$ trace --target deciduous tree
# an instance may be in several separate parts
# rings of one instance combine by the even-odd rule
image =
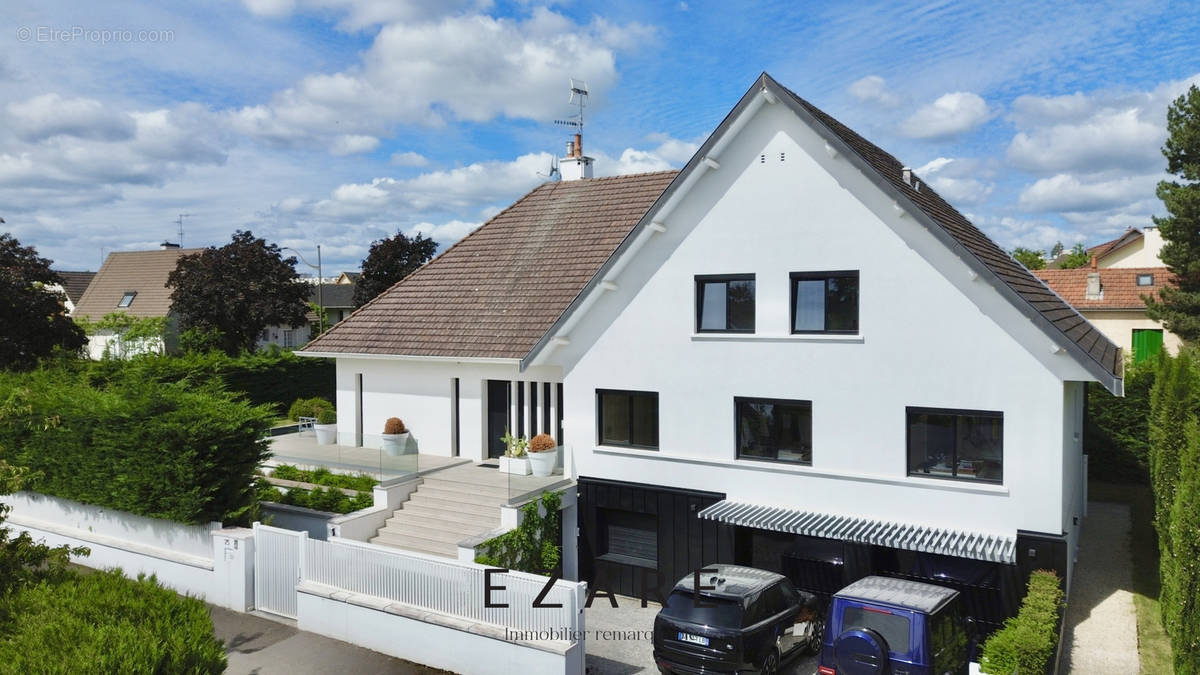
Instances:
[[[210,247],[199,253],[182,257],[168,279],[167,286],[172,288],[172,310],[178,315],[181,331],[196,330],[220,339],[220,348],[230,355],[254,349],[257,337],[265,327],[276,325],[300,326],[304,324],[310,287],[299,279],[294,267],[295,257],[283,258],[278,246],[256,237],[249,231],[236,231],[229,244],[219,247]]]
[[[1033,270],[1043,269],[1046,264],[1043,252],[1022,247],[1017,247],[1011,253],[1012,257],[1022,264],[1028,269]]]
[[[33,367],[39,359],[60,348],[74,351],[80,349],[86,342],[85,332],[67,317],[62,294],[49,290],[48,286],[61,283],[59,276],[50,269],[50,261],[39,256],[34,248],[22,246],[19,241],[8,233],[0,233],[0,368],[25,369]]]
[[[411,238],[398,231],[395,236],[372,242],[367,258],[362,262],[362,273],[355,290],[354,301],[355,307],[360,307],[408,275],[433,257],[438,245],[431,239],[420,234]]]
[[[1167,171],[1181,179],[1177,181],[1163,181],[1158,184],[1157,195],[1163,202],[1168,216],[1153,218],[1165,242],[1159,256],[1176,278],[1177,285],[1161,288],[1157,297],[1147,297],[1148,316],[1164,323],[1165,328],[1189,342],[1200,339],[1200,89],[1193,85],[1168,108],[1167,119],[1168,137],[1162,151],[1167,160]]]

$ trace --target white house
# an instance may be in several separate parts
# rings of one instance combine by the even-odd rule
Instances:
[[[1070,575],[1085,498],[1082,429],[1084,383],[1097,380],[1116,395],[1122,394],[1122,354],[1114,345],[894,158],[763,74],[681,171],[597,179],[578,145],[563,162],[563,182],[542,185],[308,346],[306,354],[336,358],[340,443],[371,446],[389,415],[405,418],[423,452],[485,460],[503,450],[497,438],[506,426],[525,436],[547,430],[564,444],[567,474],[577,479],[581,576],[625,594],[664,587],[706,562],[734,562],[787,572],[800,586],[824,593],[872,572],[936,580],[966,590],[969,612],[989,626],[1016,610],[1024,575],[1038,567]]]

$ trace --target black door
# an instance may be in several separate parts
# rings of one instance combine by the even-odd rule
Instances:
[[[509,421],[510,401],[510,381],[487,380],[487,445],[489,458],[497,458],[503,456],[506,448],[504,443],[500,439],[504,434]]]

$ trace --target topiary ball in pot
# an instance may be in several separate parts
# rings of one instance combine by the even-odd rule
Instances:
[[[528,450],[532,453],[538,453],[553,450],[556,446],[554,439],[548,434],[543,433],[535,436],[530,441]]]
[[[327,425],[336,424],[337,419],[335,410],[325,409],[320,411],[317,417],[317,424]]]
[[[391,435],[398,434],[402,434],[408,432],[402,420],[397,417],[391,417],[386,420],[383,433]]]
[[[557,463],[558,453],[554,439],[549,434],[538,434],[529,443],[529,451],[530,467],[534,476],[548,476],[552,474]]]
[[[331,409],[324,409],[318,413],[316,423],[314,429],[318,444],[327,445],[335,443],[337,434],[336,417],[336,412]]]

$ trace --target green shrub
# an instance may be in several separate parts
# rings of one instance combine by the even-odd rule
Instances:
[[[323,409],[318,413],[316,423],[323,425],[335,424],[337,420],[336,412],[331,409]]]
[[[367,474],[361,473],[355,475],[335,474],[322,467],[311,471],[303,470],[291,465],[283,464],[274,468],[271,477],[332,487],[343,488],[361,491],[371,491],[378,482],[375,478]]]
[[[214,635],[210,612],[200,599],[179,595],[158,585],[154,578],[126,579],[118,570],[73,576],[57,583],[43,583],[25,590],[13,598],[13,618],[0,633],[0,664],[6,673],[221,673],[227,667],[224,646]]]
[[[166,382],[139,378],[136,371],[120,371],[101,386],[92,386],[77,373],[60,370],[42,370],[24,374],[0,376],[0,400],[11,400],[16,411],[0,424],[0,458],[36,473],[28,488],[43,493],[151,517],[190,523],[217,521],[247,524],[253,519],[255,468],[270,455],[264,436],[273,417],[269,408],[246,403],[212,383]]]
[[[317,417],[322,410],[329,409],[333,409],[333,404],[324,398],[316,397],[311,398],[304,398],[298,399],[291,404],[288,411],[288,418],[294,421],[299,421],[300,416],[309,417]]]
[[[1003,628],[988,638],[984,645],[980,671],[999,675],[1009,675],[1014,672],[1024,675],[1043,675],[1053,656],[1057,645],[1059,616],[1063,595],[1057,575],[1052,571],[1039,570],[1032,573],[1027,588],[1027,593],[1016,616],[1007,620]]]
[[[1126,365],[1123,397],[1115,397],[1101,385],[1093,383],[1088,384],[1086,424],[1084,435],[1085,450],[1089,456],[1089,474],[1091,478],[1112,482],[1147,482],[1149,474],[1149,436],[1150,394],[1156,379],[1156,361],[1146,361],[1140,364]]]
[[[522,507],[522,518],[517,528],[482,543],[475,560],[479,564],[516,570],[543,575],[551,575],[557,571],[561,560],[559,509],[561,505],[561,498],[558,492],[544,492],[540,499],[534,500]]]

